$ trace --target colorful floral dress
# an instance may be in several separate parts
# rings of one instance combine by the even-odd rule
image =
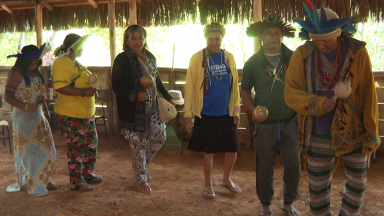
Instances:
[[[13,141],[14,157],[16,172],[16,177],[17,183],[11,185],[7,188],[7,192],[15,192],[20,191],[21,187],[26,185],[26,189],[29,194],[36,195],[44,195],[48,193],[47,187],[52,173],[54,163],[56,159],[56,152],[54,142],[49,124],[42,110],[42,105],[40,105],[36,111],[31,113],[26,112],[25,110],[14,107],[12,114],[13,136]],[[16,98],[24,103],[36,103],[38,96],[41,95],[46,99],[46,90],[40,78],[38,77],[30,77],[31,82],[31,86],[27,88],[24,78],[17,88],[15,98]]]

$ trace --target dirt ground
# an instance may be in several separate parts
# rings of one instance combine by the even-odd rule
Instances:
[[[51,180],[59,186],[58,191],[50,191],[48,195],[40,197],[28,195],[25,191],[16,193],[6,193],[6,187],[14,182],[14,170],[13,155],[10,155],[8,145],[4,147],[0,144],[0,216],[17,216],[21,215],[30,216],[58,216],[87,215],[91,216],[136,215],[258,215],[260,206],[255,187],[255,173],[254,150],[249,147],[242,146],[231,179],[242,188],[243,192],[239,194],[234,194],[218,185],[223,173],[223,164],[224,154],[217,154],[214,159],[214,188],[216,192],[217,198],[213,200],[207,200],[203,198],[202,193],[203,188],[202,153],[197,153],[185,150],[182,157],[179,151],[160,151],[148,169],[153,179],[149,182],[153,190],[151,195],[140,193],[136,186],[131,167],[131,159],[129,147],[125,141],[118,137],[107,139],[101,131],[95,174],[104,175],[104,182],[94,185],[96,190],[89,192],[70,191],[66,155],[66,146],[64,138],[59,131],[54,130],[57,153],[57,160]],[[368,185],[361,211],[361,215],[384,215],[384,180],[383,176],[384,162],[384,154],[378,154],[376,159],[372,163],[368,173]],[[333,178],[331,201],[333,215],[337,215],[340,204],[345,181],[344,168],[341,162]],[[275,215],[282,215],[279,206],[283,203],[282,196],[282,167],[281,158],[279,157],[276,164],[275,179],[275,195],[272,206]],[[309,215],[308,181],[306,177],[295,205],[302,215]]]

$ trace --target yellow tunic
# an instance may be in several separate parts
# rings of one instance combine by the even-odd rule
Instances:
[[[75,79],[74,86],[75,88],[86,89],[92,86],[88,84],[89,70],[88,73],[84,67],[76,67],[75,62],[66,56],[60,56],[54,63],[52,67],[52,72],[53,86],[54,90],[62,88],[71,84]],[[92,97],[72,96],[64,95],[56,92],[57,98],[54,109],[56,113],[67,116],[71,117],[80,118],[88,118],[92,117],[95,113],[95,99],[93,95]]]
[[[340,100],[338,101],[331,127],[332,145],[331,147],[333,152],[337,156],[349,153],[354,149],[354,145],[359,142],[363,142],[362,152],[365,154],[370,154],[379,147],[381,141],[378,132],[378,103],[370,59],[365,47],[365,43],[351,38],[344,38],[348,40],[348,52],[345,60],[343,74],[351,83],[352,90],[351,97],[359,113],[362,114],[363,125],[358,115],[346,100]],[[326,114],[322,109],[325,97],[316,95],[312,91],[311,68],[311,57],[307,58],[307,44],[313,42],[308,42],[300,47],[293,53],[286,75],[285,82],[285,100],[288,106],[294,110],[300,115],[298,128],[299,130],[299,139],[302,150],[306,154],[312,131],[312,119]]]

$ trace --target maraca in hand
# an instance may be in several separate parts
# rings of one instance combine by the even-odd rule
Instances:
[[[97,75],[93,74],[90,74],[88,78],[88,83],[91,85],[96,84],[98,80],[98,79]]]
[[[147,74],[143,74],[140,79],[140,83],[143,87],[147,88],[153,85],[153,77]]]
[[[252,115],[252,120],[257,123],[263,122],[268,119],[269,114],[268,109],[266,107],[262,106],[258,106],[254,108]]]
[[[341,99],[345,99],[349,97],[351,94],[351,87],[347,82],[343,81],[338,81],[334,87],[334,92],[335,96],[333,97],[336,101],[337,98]]]

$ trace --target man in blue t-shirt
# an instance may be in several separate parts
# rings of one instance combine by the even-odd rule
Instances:
[[[292,205],[297,196],[300,179],[300,148],[298,140],[297,119],[297,114],[290,108],[286,104],[284,100],[284,81],[286,72],[292,53],[282,42],[284,36],[294,36],[294,29],[274,16],[271,16],[266,20],[254,23],[250,25],[247,30],[247,35],[251,37],[258,37],[263,43],[259,52],[253,55],[244,65],[242,82],[241,87],[241,97],[244,104],[251,114],[257,105],[264,106],[268,109],[269,115],[266,121],[255,124],[255,129],[256,183],[257,194],[262,205],[260,215],[272,215],[271,203],[274,193],[273,185],[274,175],[274,167],[278,151],[280,151],[283,160],[284,172],[283,181],[284,179],[284,203],[281,209],[286,215],[301,215]],[[250,92],[253,87],[256,94],[252,103]]]

